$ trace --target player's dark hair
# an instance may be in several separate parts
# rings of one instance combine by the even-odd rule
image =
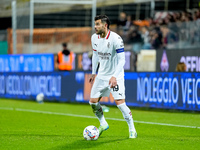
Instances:
[[[64,47],[67,47],[67,43],[62,43],[63,48]]]
[[[109,18],[105,15],[99,15],[95,17],[95,22],[97,20],[101,20],[102,23],[106,23],[107,25],[107,27],[109,30],[110,22]]]

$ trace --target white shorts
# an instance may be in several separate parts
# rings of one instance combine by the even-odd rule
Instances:
[[[100,79],[97,77],[96,77],[93,85],[91,91],[91,93],[90,97],[93,98],[105,97],[109,97],[110,93],[112,93],[112,95],[114,98],[114,100],[125,99],[125,92],[124,79],[117,80],[117,86],[114,88],[110,88],[109,83],[109,81],[108,80],[104,80]]]

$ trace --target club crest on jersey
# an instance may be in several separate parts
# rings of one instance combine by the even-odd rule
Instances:
[[[107,47],[110,48],[110,42],[108,42]]]

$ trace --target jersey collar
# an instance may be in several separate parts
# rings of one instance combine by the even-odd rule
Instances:
[[[106,39],[108,39],[110,35],[110,29],[107,34]]]

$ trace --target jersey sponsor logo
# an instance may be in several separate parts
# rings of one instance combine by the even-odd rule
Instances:
[[[98,54],[100,58],[100,59],[105,60],[109,60],[109,58],[111,55],[111,53],[106,53],[98,52]]]
[[[98,55],[107,56],[111,56],[111,53],[106,53],[98,52]]]

